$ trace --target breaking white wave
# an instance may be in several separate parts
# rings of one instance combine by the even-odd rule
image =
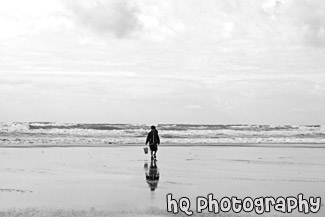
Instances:
[[[41,122],[17,122],[13,123],[0,123],[0,145],[25,144],[116,144],[144,144],[150,126],[145,124],[87,124],[81,123],[77,124],[67,123]],[[261,125],[199,125],[177,124],[161,124],[157,126],[160,136],[163,143],[187,144],[226,143],[311,143],[316,144],[325,143],[325,126],[317,125],[301,126],[285,125],[281,126]]]

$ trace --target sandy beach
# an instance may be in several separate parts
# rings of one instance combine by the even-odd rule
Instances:
[[[166,195],[171,192],[174,198],[188,197],[192,201],[191,209],[195,211],[194,203],[197,196],[206,196],[211,192],[217,200],[225,196],[243,198],[248,197],[255,198],[263,196],[284,197],[292,196],[296,197],[299,193],[303,193],[304,197],[318,197],[325,198],[325,148],[291,147],[280,148],[264,147],[182,146],[170,146],[160,146],[156,165],[151,164],[149,156],[144,154],[141,146],[101,147],[68,147],[0,148],[1,177],[0,188],[0,216],[16,216],[20,214],[24,216],[108,216],[130,216],[175,215],[166,211]],[[294,212],[288,215],[273,210],[263,215],[274,216],[297,216],[306,214]],[[256,216],[255,211],[247,213],[220,213],[220,216]],[[325,216],[323,201],[319,212],[307,216]],[[148,181],[147,175],[153,172],[159,178],[154,182]],[[205,215],[217,216],[206,211]],[[186,215],[181,212],[177,215]]]

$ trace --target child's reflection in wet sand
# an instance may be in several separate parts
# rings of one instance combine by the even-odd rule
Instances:
[[[159,178],[160,176],[159,171],[158,169],[156,160],[151,160],[149,168],[148,169],[148,165],[147,161],[144,165],[145,172],[146,178],[146,180],[148,184],[151,191],[155,191],[155,190],[158,186]]]

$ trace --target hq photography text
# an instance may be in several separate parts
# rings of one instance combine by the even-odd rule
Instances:
[[[316,213],[320,210],[321,206],[321,197],[314,197],[304,198],[303,194],[299,193],[296,198],[292,196],[284,197],[260,197],[256,198],[246,197],[244,199],[240,199],[236,197],[224,197],[219,200],[215,199],[213,194],[208,194],[207,197],[199,196],[196,198],[195,205],[196,209],[195,210],[196,213],[202,213],[203,211],[207,212],[206,211],[217,214],[221,212],[227,212],[232,211],[236,213],[245,212],[250,212],[255,211],[256,214],[260,214],[272,212],[272,207],[274,211],[285,213],[291,213],[295,210],[301,213]],[[186,197],[182,197],[178,200],[174,199],[172,194],[170,193],[166,195],[167,208],[167,212],[175,214],[183,212],[189,216],[193,215],[193,211],[191,207],[193,204],[190,199]]]

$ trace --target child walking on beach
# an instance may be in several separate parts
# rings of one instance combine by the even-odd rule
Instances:
[[[159,143],[160,145],[160,139],[157,131],[155,126],[151,126],[151,131],[148,133],[146,141],[146,146],[149,142],[149,145],[151,153],[151,159],[156,159],[156,155],[158,148]]]

